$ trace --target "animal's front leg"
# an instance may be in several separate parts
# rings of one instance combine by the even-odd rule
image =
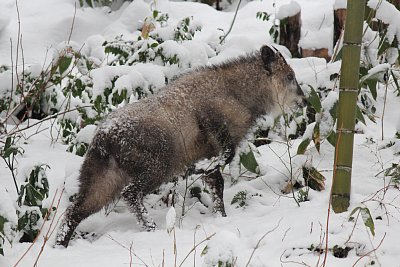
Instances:
[[[223,217],[227,217],[225,210],[223,198],[224,182],[224,180],[220,171],[220,166],[216,166],[214,169],[206,171],[204,175],[204,180],[207,184],[209,187],[211,191],[213,203],[213,210],[215,213],[219,212]]]

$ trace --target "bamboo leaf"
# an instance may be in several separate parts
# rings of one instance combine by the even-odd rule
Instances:
[[[336,145],[337,135],[335,131],[332,131],[326,139],[331,145],[335,147]]]
[[[203,256],[204,256],[208,253],[209,247],[207,246],[205,246],[200,255]]]
[[[393,78],[394,83],[395,83],[397,90],[397,96],[399,96],[400,94],[400,88],[397,78],[393,72],[392,70],[390,71]]]
[[[330,114],[335,121],[337,117],[337,113],[338,101],[336,101],[329,111]]]
[[[375,79],[368,79],[366,80],[366,84],[367,84],[372,96],[375,101],[377,97],[377,82],[379,82]]]
[[[61,56],[63,57],[60,57],[58,64],[60,74],[62,75],[69,67],[72,61],[72,57],[65,56]]]
[[[241,154],[240,157],[240,161],[243,166],[249,171],[257,174],[259,173],[259,167],[258,163],[255,158],[253,150],[249,149],[251,150],[247,153]]]
[[[310,94],[307,100],[315,110],[318,114],[321,111],[322,107],[319,95],[316,92],[312,86],[309,86],[311,90]]]
[[[365,226],[369,228],[373,236],[375,236],[375,228],[373,220],[370,212],[368,208],[364,207],[366,208],[360,208],[361,215]]]
[[[354,219],[353,215],[358,211],[362,208],[361,207],[357,207],[353,209],[349,216],[349,221],[353,221]]]
[[[303,140],[298,147],[297,152],[298,155],[303,155],[305,152],[307,148],[311,141],[309,138],[307,138]]]
[[[365,119],[363,113],[362,114],[361,110],[357,104],[356,109],[356,119],[360,121],[365,125],[366,125]]]
[[[320,134],[320,130],[319,123],[316,123],[314,127],[312,139],[318,152],[320,152],[320,139],[321,141]]]

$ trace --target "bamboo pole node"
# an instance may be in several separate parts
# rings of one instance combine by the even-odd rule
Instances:
[[[337,133],[346,134],[351,134],[356,133],[356,131],[351,129],[339,128],[341,129],[337,129]]]
[[[340,86],[339,91],[346,92],[357,92],[357,95],[359,90],[358,88],[347,88],[341,87]]]
[[[339,170],[344,171],[350,173],[351,173],[352,169],[352,167],[340,165],[337,165],[336,168],[336,170]]]

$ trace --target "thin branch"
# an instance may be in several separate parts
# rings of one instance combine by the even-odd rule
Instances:
[[[322,265],[324,267],[326,266],[327,257],[328,253],[328,248],[329,240],[328,242],[329,236],[329,224],[331,208],[332,198],[333,185],[335,177],[336,177],[337,166],[336,165],[338,158],[338,151],[339,150],[335,149],[335,154],[334,165],[333,174],[332,183],[329,196],[328,205],[327,215],[326,222],[326,235],[325,244],[324,259]],[[341,136],[341,132],[340,132],[336,143],[336,149],[340,142]],[[341,129],[343,126],[344,125],[341,125]]]
[[[58,189],[57,189],[52,200],[50,207],[45,216],[44,221],[40,229],[39,230],[37,235],[26,251],[25,251],[15,264],[14,263],[13,267],[16,267],[22,260],[27,254],[37,241],[49,216],[50,216],[51,211],[56,197]],[[40,252],[38,257],[39,257],[41,253]],[[36,263],[35,264],[36,266]]]
[[[213,236],[215,236],[216,233],[214,233],[212,234],[194,246],[185,257],[180,264],[179,267],[181,267],[186,260],[192,252],[196,250],[200,245],[206,241],[210,240]]]
[[[17,125],[14,129],[18,128],[16,129],[18,130],[13,130],[13,131],[7,134],[8,135],[12,135],[26,130],[44,122],[45,121],[50,120],[57,117],[57,116],[66,114],[67,113],[72,112],[78,110],[82,108],[88,107],[92,107],[94,105],[86,105],[88,106],[83,106],[57,113],[47,117],[41,120],[26,127],[21,129],[19,129]]]
[[[44,250],[44,248],[46,244],[53,232],[56,227],[52,228],[56,215],[58,211],[59,203],[60,205],[61,198],[64,192],[65,188],[63,186],[63,188],[58,199],[57,204],[55,207],[56,208],[55,212],[51,221],[47,232],[45,236],[44,237],[44,241],[42,245],[39,253],[34,264],[34,267],[36,267],[40,257],[42,254]],[[57,195],[58,191],[58,189],[57,188],[53,199],[49,209],[46,215],[45,221],[46,219],[46,222],[53,206],[55,197]]]
[[[257,249],[258,249],[261,242],[266,236],[274,231],[279,227],[281,222],[283,218],[281,218],[278,222],[278,224],[272,229],[266,232],[258,241],[252,252],[248,261],[246,265],[244,266],[248,267],[254,254]]]
[[[231,31],[235,22],[238,11],[242,0],[239,0],[238,3],[237,7],[236,8],[232,22],[228,31],[223,37],[220,42],[221,45],[225,40],[226,38],[230,33]]]
[[[72,22],[69,35],[68,39],[67,44],[69,44],[71,39],[74,27],[76,15],[77,9],[76,3],[75,1],[74,9],[74,13]]]
[[[367,256],[376,251],[382,244],[386,236],[386,232],[385,232],[383,237],[377,247],[373,249],[359,258],[352,266],[353,267],[362,259]]]
[[[136,255],[132,249],[132,242],[130,248],[127,247],[123,244],[116,240],[110,235],[109,234],[105,236],[107,237],[123,248],[127,250],[139,260],[141,261],[144,266],[149,267],[141,258]]]

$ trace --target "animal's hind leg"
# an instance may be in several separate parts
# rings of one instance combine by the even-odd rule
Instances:
[[[80,190],[73,204],[69,206],[67,210],[57,235],[56,241],[56,245],[60,245],[67,247],[73,233],[80,222],[92,214],[97,212],[106,205],[109,204],[120,191],[123,185],[123,177],[113,170],[109,168],[106,170],[99,164],[94,164],[91,161],[91,164],[84,163],[81,172],[81,181]]]
[[[88,217],[92,214],[97,212],[112,200],[112,196],[108,197],[106,192],[100,192],[106,194],[101,197],[96,196],[96,193],[89,189],[86,193],[80,192],[77,197],[74,203],[70,206],[68,208],[57,235],[56,240],[56,245],[61,245],[67,247],[70,240],[76,228],[80,222]]]
[[[220,171],[220,167],[218,166],[213,169],[205,172],[204,179],[206,183],[210,188],[212,196],[213,202],[213,211],[215,212],[219,212],[223,217],[227,217],[225,210],[223,199],[224,181],[224,180]]]
[[[140,224],[143,230],[149,231],[153,231],[156,229],[156,225],[154,221],[150,216],[148,212],[143,203],[143,192],[140,186],[132,183],[125,187],[122,191],[122,196],[127,203],[131,212],[136,216],[138,224]]]

